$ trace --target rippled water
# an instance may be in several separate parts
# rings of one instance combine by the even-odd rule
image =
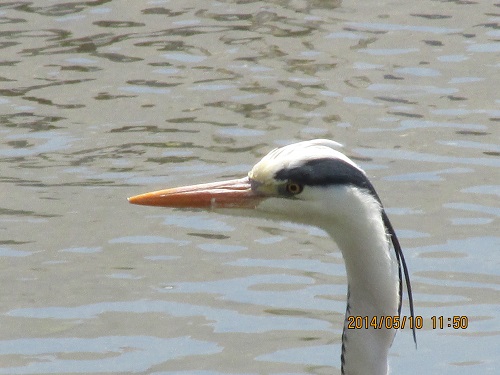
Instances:
[[[128,205],[125,197],[163,187],[241,176],[274,146],[319,137],[334,139],[346,145],[346,153],[362,165],[376,186],[401,239],[412,276],[417,315],[423,316],[424,327],[418,331],[417,351],[408,328],[398,333],[389,360],[394,374],[492,374],[498,371],[500,283],[499,188],[499,7],[489,1],[284,1],[166,1],[126,2],[103,0],[82,2],[17,1],[0,3],[0,257],[1,261],[0,364],[1,374],[124,373],[174,374],[340,374],[340,337],[345,308],[346,279],[341,255],[325,233],[314,228],[256,218],[240,219],[202,212],[185,212]],[[432,329],[431,316],[467,316],[468,329]]]

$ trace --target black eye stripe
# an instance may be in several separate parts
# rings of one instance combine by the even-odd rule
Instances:
[[[343,185],[350,185],[368,190],[378,201],[379,199],[372,185],[362,170],[343,160],[332,158],[312,159],[297,167],[289,168],[285,168],[275,173],[274,178],[278,180],[287,181],[292,181],[303,186],[320,186]]]

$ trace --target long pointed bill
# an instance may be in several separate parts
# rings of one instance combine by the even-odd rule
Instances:
[[[194,185],[168,189],[156,191],[135,196],[128,198],[128,201],[133,204],[178,208],[255,208],[263,198],[252,191],[249,179],[245,178],[211,183]]]

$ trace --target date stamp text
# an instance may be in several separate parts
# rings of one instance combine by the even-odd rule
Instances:
[[[424,329],[424,318],[418,315],[414,317],[408,316],[347,316],[347,329],[403,329],[407,328],[414,329]],[[460,316],[458,315],[449,317],[441,316],[433,316],[430,318],[430,322],[432,329],[441,329],[450,328],[458,330],[459,329],[467,329],[469,322],[468,316]]]

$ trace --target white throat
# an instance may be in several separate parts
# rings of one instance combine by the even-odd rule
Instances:
[[[387,316],[398,316],[399,294],[398,265],[395,255],[391,252],[389,241],[382,218],[380,205],[372,196],[358,189],[350,188],[343,197],[343,204],[348,206],[344,212],[341,224],[324,228],[336,242],[342,252],[345,263],[348,282],[348,297],[342,344],[342,366],[343,374],[349,375],[360,374],[383,375],[387,374],[387,355],[397,330],[384,328],[380,329],[369,326],[365,329],[366,324],[374,321],[378,323]],[[355,319],[362,324],[363,328],[348,329],[348,324],[354,322],[349,319]]]
[[[381,205],[368,191],[349,186],[340,185],[327,187],[307,187],[301,195],[301,199],[269,199],[260,204],[258,209],[272,213],[286,214],[286,218],[301,218],[293,220],[315,225],[327,231],[340,248],[345,262],[348,284],[348,302],[345,325],[349,316],[374,318],[378,320],[386,316],[398,316],[399,293],[398,264],[394,254],[390,250],[390,245],[381,214]],[[391,329],[363,329],[348,329],[345,326],[343,336],[342,373],[348,375],[361,374],[380,375],[387,374],[387,355],[397,330]]]

